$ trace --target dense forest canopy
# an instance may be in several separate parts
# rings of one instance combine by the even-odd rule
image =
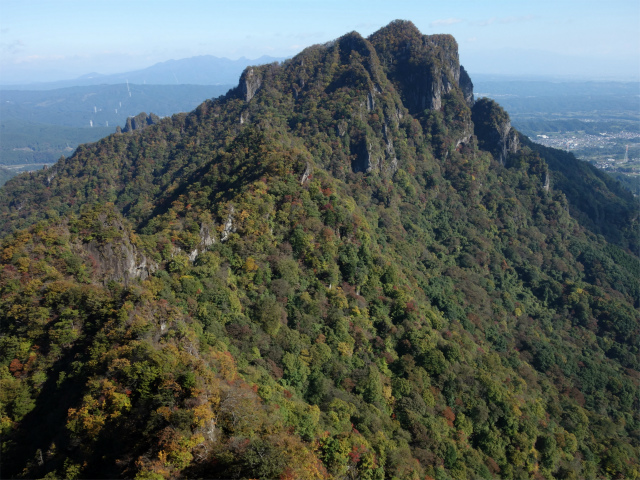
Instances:
[[[0,191],[0,329],[0,416],[3,478],[264,478],[299,479],[637,478],[639,474],[639,306],[638,203],[611,179],[568,154],[533,144],[511,127],[508,114],[493,100],[473,101],[471,80],[459,63],[456,41],[448,35],[424,36],[410,22],[396,21],[365,39],[354,31],[328,44],[311,47],[283,63],[247,68],[234,90],[187,113],[83,146],[50,169],[13,178]]]

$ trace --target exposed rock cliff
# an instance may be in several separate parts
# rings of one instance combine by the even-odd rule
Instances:
[[[145,112],[143,112],[134,117],[128,117],[126,123],[125,127],[120,130],[123,134],[130,131],[139,130],[151,125],[157,124],[161,118],[151,112],[148,116]]]
[[[509,154],[515,154],[519,148],[519,141],[517,131],[511,127],[509,115],[497,103],[490,99],[486,98],[482,98],[475,102],[472,111],[472,117],[479,146],[481,149],[489,151],[499,163],[506,166]]]
[[[245,125],[260,112],[263,93],[281,90],[285,84],[291,97],[291,115],[295,120],[288,128],[304,123],[304,118],[319,107],[316,101],[307,104],[307,98],[331,97],[335,91],[344,90],[347,95],[340,102],[353,102],[342,112],[342,116],[331,129],[348,143],[351,172],[391,174],[397,170],[400,158],[394,146],[394,139],[398,139],[400,121],[408,112],[422,122],[429,111],[442,111],[447,116],[453,119],[444,150],[468,142],[473,134],[470,107],[473,103],[473,84],[459,61],[457,42],[451,35],[422,35],[411,22],[396,21],[366,39],[356,32],[349,33],[334,41],[310,47],[285,63],[247,68],[242,74],[238,86],[229,93],[230,97],[242,99],[245,103],[237,116],[239,125]]]
[[[259,70],[252,67],[248,67],[241,76],[240,81],[240,85],[243,97],[248,102],[253,98],[261,86],[262,84],[262,77],[258,74]]]
[[[426,109],[435,110],[441,109],[443,96],[459,85],[465,93],[465,98],[472,98],[472,85],[468,76],[460,66],[457,44],[451,35],[424,35],[409,21],[396,21],[372,35],[369,39],[374,46],[385,70],[399,92],[410,114],[418,114]],[[463,85],[460,85],[461,73]]]
[[[196,247],[196,248],[189,253],[189,260],[193,262],[199,254],[203,253],[209,246],[213,245],[216,241],[214,234],[214,227],[215,226],[203,223],[200,228],[200,243]]]
[[[459,85],[463,93],[465,100],[470,108],[474,103],[473,88],[473,84],[468,74],[461,64],[460,69]]]
[[[93,225],[99,225],[103,231],[108,231],[108,234],[93,239],[87,243],[82,244],[81,248],[92,257],[98,275],[106,282],[110,280],[122,281],[126,284],[136,278],[145,279],[151,274],[158,269],[158,264],[146,256],[133,242],[128,230],[117,216],[100,213]]]

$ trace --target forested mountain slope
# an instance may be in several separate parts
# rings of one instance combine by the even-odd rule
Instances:
[[[510,127],[508,115],[494,101],[473,101],[471,80],[459,63],[456,41],[448,35],[424,36],[409,22],[396,21],[366,39],[355,33],[309,48],[285,63],[248,68],[227,96],[201,104],[194,112],[84,146],[48,170],[14,178],[0,192],[2,231],[0,287],[3,477],[134,478],[637,478],[639,453],[638,310],[637,203],[591,172],[575,175],[556,152],[536,148]]]

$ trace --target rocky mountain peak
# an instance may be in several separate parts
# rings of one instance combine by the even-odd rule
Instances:
[[[368,38],[370,39],[382,37],[392,37],[406,39],[412,39],[419,41],[422,39],[423,35],[413,22],[399,19],[391,22],[377,31]]]
[[[396,21],[371,35],[369,39],[375,48],[385,71],[400,93],[404,103],[411,114],[418,114],[426,110],[439,110],[442,106],[442,96],[459,86],[461,71],[459,60],[457,43],[451,35],[422,35],[412,22]],[[464,84],[468,89],[467,75]]]

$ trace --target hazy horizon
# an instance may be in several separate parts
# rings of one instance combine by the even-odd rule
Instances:
[[[633,81],[640,79],[640,3],[622,0],[603,2],[541,1],[527,4],[497,0],[481,2],[468,1],[429,3],[408,0],[391,3],[380,1],[350,1],[296,2],[281,0],[266,3],[250,0],[237,4],[191,0],[179,3],[160,0],[153,2],[116,0],[85,2],[65,0],[55,2],[3,0],[0,4],[0,85],[71,80],[93,72],[105,75],[141,70],[157,63],[205,55],[227,58],[291,57],[311,45],[330,41],[354,30],[366,37],[395,19],[411,20],[424,34],[450,33],[458,40],[461,62],[471,74]]]
[[[473,80],[480,79],[485,80],[494,76],[496,80],[564,82],[606,82],[610,81],[617,82],[640,82],[640,76],[617,76],[604,73],[595,73],[591,75],[582,74],[562,73],[567,72],[566,68],[554,73],[513,73],[504,69],[485,70],[476,71],[463,64]],[[170,59],[165,61],[143,66],[137,69],[107,73],[96,71],[86,72],[79,75],[67,76],[63,73],[57,76],[34,79],[29,78],[13,81],[0,81],[0,87],[7,87],[18,86],[25,87],[30,85],[34,86],[59,83],[71,83],[95,75],[102,77],[108,77],[141,71],[165,62],[187,60],[195,57],[188,57],[179,59]],[[265,55],[261,57],[248,59],[257,61],[264,57],[275,58]],[[225,57],[215,57],[218,58],[232,60],[241,60],[244,56],[237,59],[229,59]],[[235,85],[236,81],[228,84]],[[130,84],[136,84],[133,80]],[[184,81],[185,85],[190,83]]]

